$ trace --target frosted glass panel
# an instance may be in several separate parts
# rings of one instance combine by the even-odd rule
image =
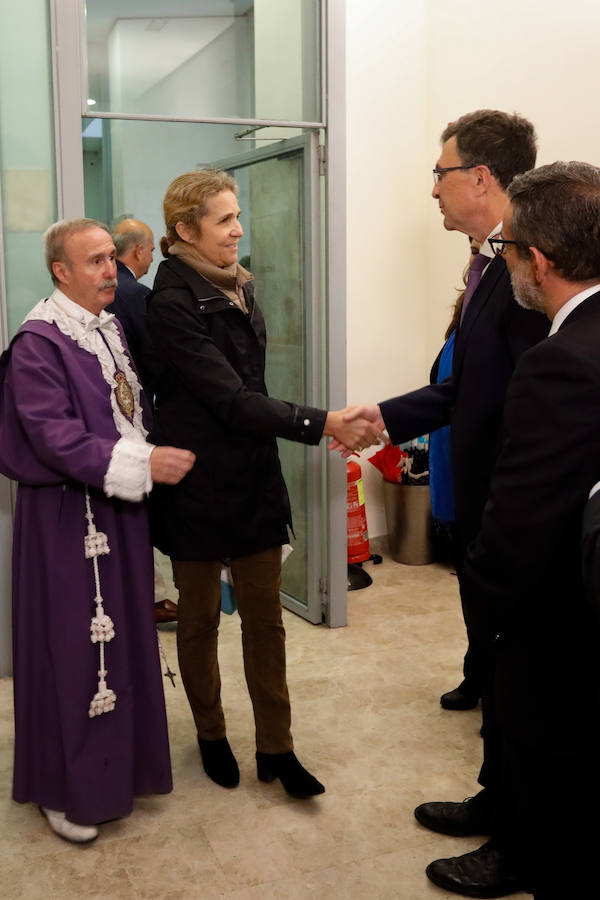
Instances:
[[[320,121],[320,0],[176,0],[137,0],[124,5],[118,0],[86,0],[86,24],[88,71],[88,96],[96,110],[124,113],[193,117],[261,118],[311,122]]]
[[[14,334],[26,314],[38,300],[53,289],[43,258],[42,233],[57,217],[56,207],[52,83],[49,13],[45,0],[24,0],[17,5],[2,4],[0,11],[0,154],[7,320],[9,336]]]
[[[3,253],[4,285],[0,284],[0,300],[3,310],[2,341],[13,336],[28,311],[51,290],[51,280],[44,263],[41,235],[56,217],[52,87],[49,14],[47,0],[23,0],[17,4],[0,3],[0,166],[2,239],[0,249]],[[10,483],[0,475],[0,676],[8,676],[12,672],[10,590],[11,580],[12,507]]]
[[[305,351],[305,315],[303,217],[304,159],[302,151],[284,157],[258,162],[244,170],[233,170],[234,176],[241,178],[243,172],[249,182],[249,229],[251,241],[251,263],[256,285],[256,295],[266,320],[268,337],[266,381],[269,392],[280,399],[302,403],[307,399]],[[303,605],[307,600],[307,540],[310,526],[308,514],[309,492],[307,488],[307,449],[304,445],[284,440],[278,440],[282,468],[290,496],[295,534],[292,540],[294,552],[285,563],[282,581],[283,590]]]

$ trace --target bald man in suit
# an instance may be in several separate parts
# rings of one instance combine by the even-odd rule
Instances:
[[[146,302],[151,289],[138,280],[147,273],[152,262],[154,247],[154,234],[146,223],[133,218],[121,220],[112,232],[116,249],[117,280],[118,284],[113,303],[107,307],[107,312],[112,313],[118,318],[122,326],[142,384],[150,402],[153,394],[153,378],[156,364],[153,358],[147,326],[147,315]],[[166,584],[159,566],[155,561],[155,617],[158,624],[177,621],[177,604],[168,598]]]

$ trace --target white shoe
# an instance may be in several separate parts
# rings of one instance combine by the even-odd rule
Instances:
[[[78,843],[85,843],[94,840],[98,835],[98,829],[94,826],[86,826],[78,825],[67,820],[64,812],[56,811],[41,807],[40,810],[46,818],[54,832],[61,837],[71,842]]]

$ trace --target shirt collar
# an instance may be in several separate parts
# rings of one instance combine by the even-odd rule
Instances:
[[[62,308],[65,313],[79,322],[84,327],[85,331],[92,331],[105,326],[115,318],[114,314],[108,313],[103,309],[98,316],[85,309],[80,305],[72,300],[59,289],[55,289],[49,300],[55,301]]]
[[[493,237],[501,231],[502,223],[501,220],[492,230],[480,246],[479,253],[491,259],[495,256],[495,254],[491,244],[489,242],[489,238]]]
[[[600,284],[595,284],[578,293],[568,300],[557,312],[554,317],[548,337],[555,334],[559,329],[565,320],[572,311],[585,300],[593,294],[600,290]]]
[[[589,499],[593,496],[600,491],[600,482],[597,482],[592,488],[589,494],[588,499]]]

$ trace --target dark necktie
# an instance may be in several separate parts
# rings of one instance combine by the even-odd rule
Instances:
[[[481,279],[484,267],[490,262],[490,258],[482,254],[478,253],[474,257],[470,265],[465,293],[461,311],[460,321],[462,323],[469,303]]]

